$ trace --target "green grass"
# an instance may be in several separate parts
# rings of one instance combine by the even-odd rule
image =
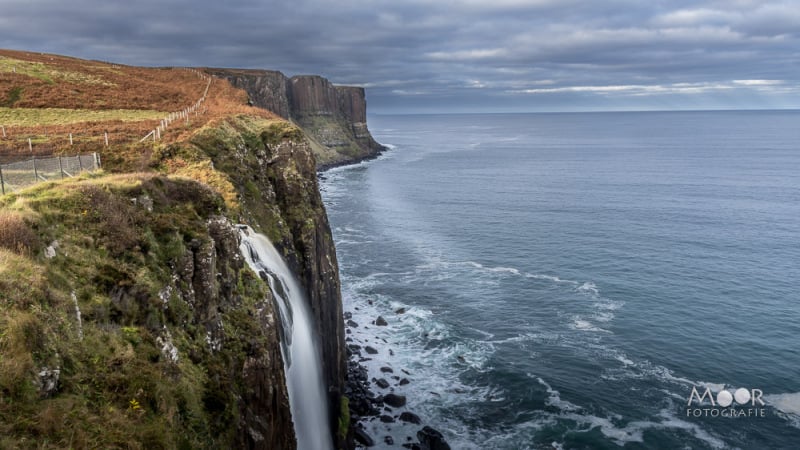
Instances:
[[[0,123],[6,126],[29,126],[62,125],[85,122],[120,120],[133,122],[144,120],[155,120],[163,117],[168,113],[150,110],[92,110],[48,108],[14,108],[0,107]]]
[[[39,62],[26,61],[0,56],[0,72],[13,73],[30,76],[41,80],[49,84],[53,84],[57,81],[63,81],[81,84],[88,84],[110,86],[114,86],[114,84],[106,81],[100,77],[85,73],[67,71],[58,69]]]
[[[0,107],[12,107],[16,102],[20,100],[23,91],[23,87],[16,87],[9,90],[6,99],[1,104],[0,102]]]
[[[224,200],[206,186],[191,180],[149,175],[100,176],[96,174],[62,182],[41,184],[0,198],[0,211],[23,218],[42,244],[24,254],[0,247],[0,448],[231,448],[232,435],[239,421],[237,400],[246,389],[230,368],[241,367],[256,344],[265,342],[254,310],[268,296],[265,284],[247,269],[232,273],[237,303],[227,306],[221,321],[226,331],[225,346],[213,354],[207,349],[205,324],[196,314],[197,305],[187,305],[177,291],[190,288],[173,278],[174,268],[193,255],[190,245],[210,242],[207,219],[224,211]],[[57,393],[42,399],[34,382],[42,367],[61,369]],[[175,364],[163,358],[157,338],[166,327],[181,355]],[[44,246],[58,240],[57,256],[50,260],[43,257]],[[146,195],[154,201],[152,212],[130,200]],[[80,335],[78,331],[72,294],[84,315]],[[168,284],[175,283],[175,292],[165,300],[157,294]],[[219,259],[215,267],[222,272],[230,271],[230,260]],[[209,409],[211,399],[222,407]]]

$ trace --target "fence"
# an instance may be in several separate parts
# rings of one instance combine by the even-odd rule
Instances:
[[[188,125],[191,114],[198,115],[205,111],[200,109],[208,94],[213,78],[212,76],[203,73],[195,69],[187,68],[190,71],[207,82],[204,92],[200,99],[190,106],[180,111],[173,112],[161,120],[158,126],[142,138],[139,142],[142,142],[151,138],[155,142],[161,139],[161,135],[165,132],[172,122],[184,119]]]
[[[67,157],[34,158],[34,159],[6,164],[0,164],[0,191],[3,195],[40,182],[61,179],[68,177],[73,177],[84,171],[93,171],[100,168],[100,159],[97,153]]]

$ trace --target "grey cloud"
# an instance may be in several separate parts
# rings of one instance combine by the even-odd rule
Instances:
[[[515,110],[625,108],[648,107],[647,98],[659,97],[650,107],[738,107],[749,102],[755,107],[799,107],[800,103],[798,66],[800,62],[800,5],[795,1],[716,0],[643,2],[632,0],[579,1],[575,0],[469,0],[435,1],[343,0],[339,1],[305,0],[282,2],[251,0],[105,1],[93,0],[5,0],[0,21],[1,46],[146,65],[228,66],[277,69],[291,74],[320,73],[336,82],[367,86],[371,110],[510,109]],[[737,83],[733,80],[780,80],[780,83]]]

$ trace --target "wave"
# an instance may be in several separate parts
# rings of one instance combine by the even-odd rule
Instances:
[[[793,426],[800,429],[800,392],[796,393],[769,394],[764,396],[766,403],[776,409],[779,416],[787,421]]]
[[[575,317],[570,325],[571,328],[577,330],[594,332],[613,333],[610,331],[596,326],[590,322],[579,317]]]
[[[726,444],[718,437],[704,430],[698,425],[684,421],[675,416],[669,409],[661,409],[657,416],[661,421],[646,420],[640,421],[632,421],[625,424],[617,423],[621,420],[621,416],[602,417],[592,414],[586,413],[584,408],[561,398],[560,392],[540,377],[529,373],[528,377],[536,379],[538,383],[545,387],[548,397],[545,402],[549,406],[556,407],[559,411],[551,415],[551,419],[566,420],[574,422],[580,427],[570,431],[587,432],[596,428],[606,437],[613,441],[618,445],[624,446],[628,443],[644,443],[644,432],[648,429],[677,429],[687,431],[697,439],[716,449],[727,448]]]

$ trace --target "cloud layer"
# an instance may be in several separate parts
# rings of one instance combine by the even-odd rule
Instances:
[[[141,65],[177,65],[222,66],[277,69],[289,74],[320,73],[341,84],[359,84],[368,88],[371,111],[668,109],[800,107],[800,3],[796,0],[655,1],[613,0],[594,1],[560,0],[338,0],[296,0],[292,2],[177,0],[123,2],[88,0],[5,0],[0,23],[3,47],[35,50]]]

